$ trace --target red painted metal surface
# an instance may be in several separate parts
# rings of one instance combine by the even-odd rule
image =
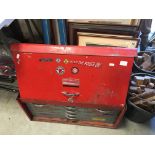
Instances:
[[[115,48],[107,47],[90,47],[68,46],[58,46],[35,44],[12,44],[11,49],[16,67],[18,84],[19,86],[21,100],[29,101],[42,102],[50,104],[65,105],[75,106],[96,107],[102,107],[117,108],[121,109],[124,107],[127,93],[130,76],[134,59],[134,56],[136,56],[136,49]]]

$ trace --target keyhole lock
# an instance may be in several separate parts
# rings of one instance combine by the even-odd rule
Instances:
[[[74,98],[80,95],[80,93],[76,92],[78,93],[69,93],[65,91],[61,93],[63,94],[63,95],[67,97],[68,97],[68,101],[69,103],[73,103],[74,102]]]
[[[68,100],[69,103],[73,103],[74,101],[73,95],[72,97],[69,97]]]

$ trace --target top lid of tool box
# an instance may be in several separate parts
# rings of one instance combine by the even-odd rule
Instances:
[[[108,56],[129,57],[133,57],[137,56],[137,49],[124,48],[112,47],[103,47],[85,46],[70,46],[54,45],[36,44],[29,44],[21,43],[11,44],[11,51],[15,51],[27,53],[45,53],[62,54],[80,55],[84,55],[101,56]]]
[[[58,46],[38,44],[13,44],[11,47],[15,64],[18,83],[20,94],[20,98],[25,102],[48,104],[64,105],[66,106],[93,107],[100,108],[98,107],[111,108],[109,109],[116,108],[122,109],[125,104],[132,67],[134,59],[134,56],[136,56],[136,49],[121,48],[111,47],[106,47],[62,46]]]

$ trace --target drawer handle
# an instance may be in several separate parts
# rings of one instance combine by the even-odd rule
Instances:
[[[81,94],[77,92],[78,93],[69,93],[65,91],[61,93],[63,94],[63,95],[68,97],[72,97],[79,96]]]
[[[38,104],[34,104],[35,107],[44,107],[46,105]]]

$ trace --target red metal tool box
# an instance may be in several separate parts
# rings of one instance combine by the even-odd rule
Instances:
[[[13,55],[16,68],[18,84],[20,93],[20,104],[30,104],[34,105],[38,104],[42,105],[44,104],[49,106],[76,107],[83,109],[88,108],[101,109],[104,111],[103,109],[119,111],[117,115],[118,117],[124,110],[127,92],[133,63],[136,53],[136,49],[131,49],[108,47],[91,47],[69,46],[58,46],[38,44],[14,44],[10,47]],[[29,105],[28,107],[33,107]]]

